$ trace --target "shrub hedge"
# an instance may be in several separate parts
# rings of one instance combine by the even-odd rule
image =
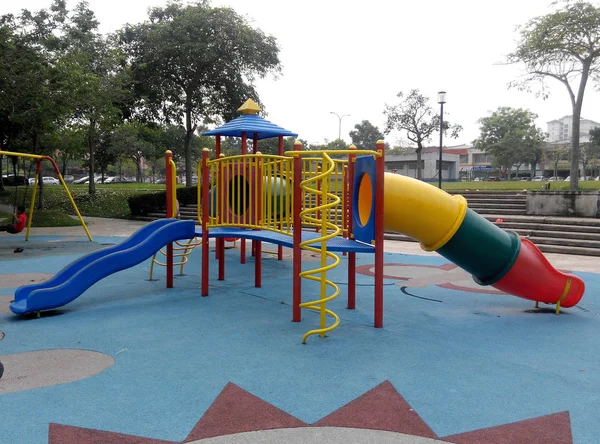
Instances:
[[[136,195],[128,198],[128,203],[132,217],[142,216],[146,216],[150,213],[166,212],[166,193],[162,191]],[[181,187],[176,190],[178,202],[182,205],[190,205],[197,204],[197,200],[198,186],[192,187]]]

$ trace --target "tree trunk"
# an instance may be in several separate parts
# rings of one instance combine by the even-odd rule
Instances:
[[[96,191],[95,182],[95,164],[94,166],[95,158],[95,141],[94,143],[95,136],[94,134],[95,130],[95,126],[96,122],[92,119],[90,122],[88,137],[89,149],[89,184],[88,191],[90,195],[94,195]]]
[[[142,174],[141,159],[139,157],[135,159],[136,169],[136,178],[137,182],[143,182]]]
[[[69,159],[70,158],[66,155],[63,155],[61,159],[62,160],[61,164],[62,163],[61,173],[63,177],[66,175],[67,167]]]
[[[422,150],[423,148],[419,142],[417,150],[416,148],[417,163],[417,166],[416,171],[417,175],[416,178],[420,180],[422,177],[421,161],[422,157]]]
[[[3,166],[2,168],[3,160],[4,156],[0,155],[0,193],[4,192],[5,190],[4,186],[4,182],[2,179]],[[3,147],[2,148],[3,150]]]
[[[44,187],[42,177],[38,177],[39,185],[38,201],[37,210],[43,210],[44,204]],[[37,154],[39,149],[39,134],[34,130],[33,141],[33,147],[32,145],[33,153]],[[40,176],[44,176],[41,173]]]
[[[590,66],[591,62],[587,60],[583,63],[581,77],[577,97],[571,99],[573,108],[572,133],[572,147],[570,171],[570,190],[575,192],[578,188],[579,172],[580,146],[579,148],[580,128],[580,122],[583,99],[585,88],[589,75]]]
[[[191,96],[192,95],[188,94],[186,100],[186,107],[185,111],[186,115],[186,133],[184,145],[185,166],[186,176],[186,186],[189,187],[193,186],[192,180],[193,172],[192,163],[191,142],[192,138],[195,128],[192,123],[192,107]]]

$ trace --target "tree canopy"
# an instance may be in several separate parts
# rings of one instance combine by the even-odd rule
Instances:
[[[401,91],[397,95],[400,103],[393,105],[386,105],[384,111],[386,119],[384,132],[387,134],[394,130],[404,132],[409,140],[417,146],[415,150],[417,157],[417,178],[422,178],[421,161],[421,155],[424,144],[429,141],[434,133],[440,131],[440,115],[433,109],[429,103],[429,98],[425,96],[417,89],[413,89],[407,94]],[[452,138],[457,138],[461,130],[462,132],[462,126],[443,120],[443,133]]]
[[[229,8],[211,7],[208,1],[202,0],[190,5],[185,5],[178,1],[169,2],[166,7],[151,8],[147,22],[136,25],[128,26],[119,32],[119,44],[129,56],[134,80],[134,88],[138,102],[135,107],[149,118],[158,119],[166,123],[184,124],[186,131],[184,151],[187,183],[191,185],[193,172],[190,145],[191,139],[199,124],[231,119],[236,116],[237,109],[249,96],[258,102],[258,94],[254,87],[254,79],[280,71],[279,50],[274,37],[265,35],[261,30],[251,26],[247,19]]]
[[[570,175],[570,188],[575,191],[578,185],[580,154],[580,120],[584,95],[588,81],[598,82],[600,74],[600,8],[584,1],[566,1],[562,7],[551,13],[532,19],[520,28],[520,37],[515,51],[508,55],[508,62],[524,65],[527,73],[523,78],[510,84],[519,88],[529,90],[531,85],[535,83],[542,87],[536,92],[546,99],[549,93],[546,83],[546,79],[555,79],[564,85],[571,101],[573,118],[572,123],[572,145]]]
[[[495,164],[510,171],[513,166],[519,166],[525,163],[534,165],[541,157],[541,145],[546,135],[534,125],[537,115],[527,110],[507,107],[500,107],[489,116],[479,119],[480,127],[480,137],[472,142],[476,148],[486,151],[493,156]]]
[[[355,125],[355,129],[349,132],[353,144],[359,149],[364,150],[375,149],[375,145],[378,140],[382,140],[384,137],[383,133],[375,126],[367,120],[364,120],[360,123]]]

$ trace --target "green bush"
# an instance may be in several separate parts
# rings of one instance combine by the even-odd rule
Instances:
[[[150,213],[155,213],[166,212],[166,192],[153,192],[132,196],[128,198],[128,203],[130,211],[132,217],[146,216]],[[181,206],[182,205],[193,205],[197,203],[198,186],[186,188],[177,188],[177,198]]]

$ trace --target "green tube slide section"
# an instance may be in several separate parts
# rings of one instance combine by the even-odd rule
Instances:
[[[517,234],[511,231],[502,230],[468,208],[464,220],[455,234],[447,243],[437,250],[439,254],[456,264],[473,275],[476,281],[482,285],[491,285],[500,280],[512,267],[519,253],[521,243]]]

